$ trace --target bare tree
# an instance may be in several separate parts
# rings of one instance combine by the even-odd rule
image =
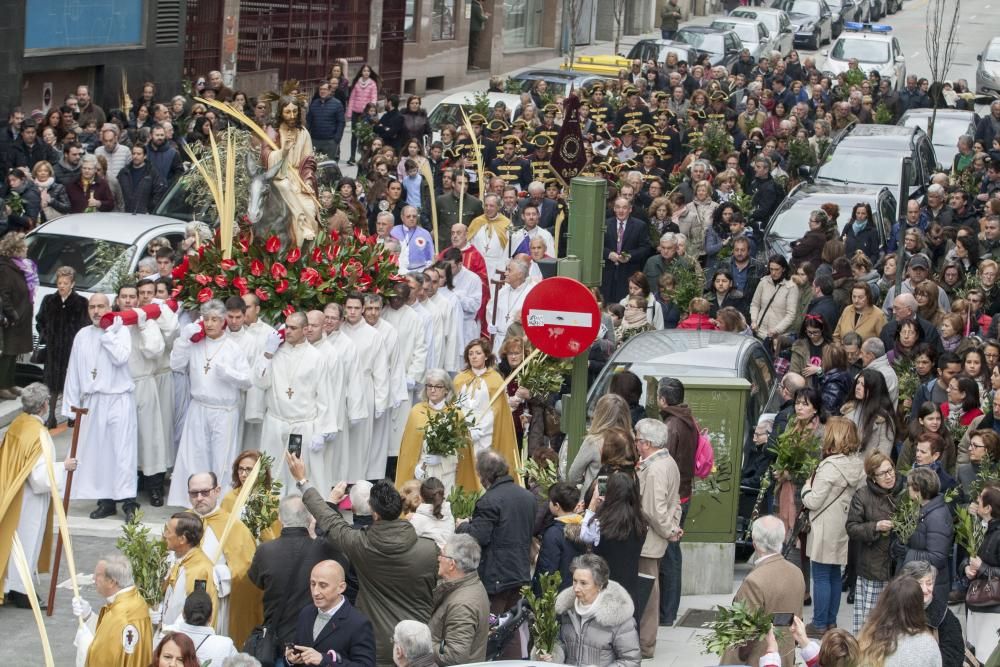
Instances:
[[[941,87],[953,63],[957,39],[961,4],[961,0],[929,0],[926,12],[926,23],[925,44],[932,81],[933,111],[928,127],[928,135],[933,139],[934,125],[941,97]]]
[[[575,60],[575,54],[577,31],[580,19],[580,15],[582,10],[583,0],[566,0],[567,12],[567,18],[569,22],[569,27],[567,31],[569,35],[569,66],[573,67]]]
[[[615,25],[614,53],[619,55],[619,49],[623,28],[626,0],[613,0],[612,8]]]

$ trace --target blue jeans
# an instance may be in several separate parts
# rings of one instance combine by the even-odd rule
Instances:
[[[676,621],[681,593],[682,579],[682,554],[680,541],[668,542],[667,548],[660,562],[660,607],[659,612],[660,624],[672,624]],[[682,511],[680,526],[683,529],[690,505],[690,501],[681,505]]]
[[[661,35],[662,39],[667,40],[673,40],[676,33],[676,31],[674,30],[661,29]]]
[[[812,569],[813,587],[812,596],[814,605],[813,610],[813,625],[819,628],[823,628],[836,625],[841,599],[841,566],[837,564],[828,564],[812,561],[811,565]]]

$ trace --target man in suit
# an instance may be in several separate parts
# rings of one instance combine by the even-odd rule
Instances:
[[[605,261],[602,284],[602,293],[606,303],[617,303],[627,294],[628,278],[634,273],[642,270],[646,261],[653,253],[647,224],[631,216],[632,205],[625,197],[618,197],[614,203],[614,216],[606,221],[604,240],[603,257]]]
[[[753,570],[746,577],[734,597],[734,602],[744,601],[750,609],[762,609],[768,613],[792,613],[801,618],[805,589],[805,583],[801,570],[795,565],[782,557],[781,552],[785,537],[785,526],[777,516],[767,515],[755,520],[751,532],[755,555]],[[765,640],[749,645],[749,657],[737,656],[738,650],[730,649],[723,657],[720,664],[758,664],[760,657],[766,653]],[[795,660],[794,641],[789,633],[783,633],[778,643],[783,667],[791,667]]]
[[[525,206],[532,204],[538,208],[539,218],[538,226],[553,233],[558,212],[558,206],[555,201],[545,197],[545,185],[539,181],[532,181],[527,187],[528,197],[519,201],[518,205],[523,217],[523,211]]]
[[[299,615],[295,635],[295,645],[285,649],[284,658],[289,665],[319,665],[323,667],[375,667],[375,643],[372,622],[352,606],[343,595],[346,587],[344,569],[337,561],[327,560],[319,563],[313,568],[310,577],[310,588],[313,604],[302,609]]]

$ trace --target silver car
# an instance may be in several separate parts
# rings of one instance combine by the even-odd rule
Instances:
[[[979,62],[976,73],[976,90],[978,94],[1000,96],[1000,37],[994,37],[987,44],[982,53],[977,56]]]
[[[786,12],[780,9],[757,7],[739,7],[729,12],[729,17],[736,18],[754,19],[763,23],[767,29],[776,48],[783,56],[787,56],[793,49],[793,36],[789,19]]]
[[[740,38],[744,47],[748,49],[752,57],[757,61],[763,58],[767,58],[777,47],[766,26],[761,20],[729,16],[714,20],[710,27],[722,30],[733,30]]]

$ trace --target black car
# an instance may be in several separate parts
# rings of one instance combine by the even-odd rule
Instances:
[[[786,11],[792,24],[795,46],[814,50],[818,50],[822,44],[832,41],[834,16],[829,6],[825,0],[774,0],[771,6]]]
[[[854,124],[835,136],[831,145],[821,158],[814,180],[816,184],[883,186],[889,187],[893,193],[898,192],[901,183],[902,161],[904,157],[912,157],[913,167],[909,184],[910,197],[921,197],[923,188],[939,168],[935,150],[926,133],[919,127],[904,127],[888,125]]]
[[[673,53],[677,56],[678,62],[683,61],[693,64],[697,56],[695,49],[689,44],[680,41],[659,39],[643,39],[636,43],[628,53],[626,57],[631,60],[637,59],[646,62],[652,60],[662,64],[666,59],[668,54]]]
[[[779,254],[790,259],[792,242],[802,237],[809,229],[808,223],[811,212],[828,202],[837,204],[841,210],[840,220],[848,220],[855,203],[866,203],[871,206],[875,228],[878,233],[880,247],[884,247],[897,215],[897,205],[895,195],[886,187],[801,183],[790,192],[772,216],[764,230],[765,244],[764,255]]]
[[[675,40],[691,45],[699,55],[707,54],[712,67],[721,65],[729,69],[734,65],[744,44],[733,30],[721,30],[707,26],[693,25],[680,27],[675,36]]]
[[[860,22],[861,18],[862,8],[860,4],[854,0],[827,0],[827,3],[832,13],[833,27],[832,37],[836,39],[843,31],[845,22]]]

